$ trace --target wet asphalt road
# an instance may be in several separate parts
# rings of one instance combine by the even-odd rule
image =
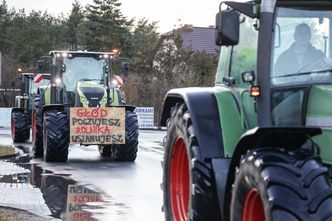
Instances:
[[[162,141],[166,133],[165,131],[149,130],[139,130],[139,148],[137,158],[135,162],[113,162],[109,159],[100,157],[96,146],[85,146],[71,145],[69,149],[68,163],[46,163],[39,159],[31,159],[32,155],[31,148],[31,141],[24,144],[12,144],[9,128],[0,128],[0,145],[13,145],[25,151],[25,158],[24,167],[28,168],[28,171],[34,171],[28,176],[36,176],[35,174],[45,178],[47,174],[57,177],[55,182],[51,180],[51,183],[65,183],[65,192],[69,193],[69,185],[74,184],[81,187],[83,186],[98,194],[102,200],[98,207],[91,210],[92,216],[95,220],[148,221],[152,220],[155,221],[164,220],[163,214],[161,210],[162,204],[162,192],[160,188],[160,184],[162,179],[162,173],[161,162],[163,155]],[[40,188],[45,199],[45,179],[41,181],[42,185],[44,189]],[[68,213],[68,199],[70,198],[63,197],[67,202],[62,202]],[[34,172],[39,170],[39,173]],[[31,177],[28,179],[33,180]]]

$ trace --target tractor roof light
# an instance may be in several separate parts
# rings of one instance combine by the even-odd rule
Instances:
[[[118,48],[114,48],[113,47],[112,52],[115,54],[119,53],[119,49]]]
[[[62,53],[62,57],[67,57],[68,55],[68,53],[64,52]]]
[[[253,97],[259,97],[260,95],[260,86],[255,85],[251,85],[253,86],[250,86],[250,96]]]
[[[22,72],[22,68],[18,68],[17,71],[20,75]]]

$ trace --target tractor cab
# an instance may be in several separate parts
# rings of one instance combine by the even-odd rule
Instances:
[[[244,119],[247,124],[245,130],[256,126],[265,127],[318,127],[322,129],[322,134],[314,138],[321,146],[323,161],[332,163],[332,154],[327,150],[332,141],[332,134],[330,130],[332,122],[331,102],[327,101],[332,97],[332,13],[332,3],[327,1],[253,1],[244,3],[232,2],[221,3],[220,7],[221,11],[217,15],[216,22],[217,26],[216,43],[222,46],[220,60],[216,80],[216,85],[226,85],[231,88],[238,88]],[[264,4],[268,2],[273,5]]]
[[[117,58],[114,53],[98,52],[66,51],[51,51],[50,54],[52,60],[53,78],[52,76],[53,93],[49,90],[45,92],[47,97],[49,97],[49,102],[53,104],[63,104],[69,107],[104,107],[112,105],[120,105],[122,100],[120,90],[116,87],[112,87],[109,80],[112,75],[112,70]]]
[[[27,110],[31,111],[32,105],[32,101],[37,92],[40,87],[45,87],[49,84],[50,80],[50,74],[48,73],[23,73],[19,72],[19,77],[15,78],[20,80],[20,95],[16,96],[15,97],[15,107],[20,108],[27,108]],[[16,82],[14,78],[11,82],[13,88],[17,87],[16,86]]]
[[[332,2],[325,0],[259,0],[255,1],[222,1],[216,16],[216,42],[221,48],[214,88],[178,88],[170,90],[165,97],[161,124],[167,128],[163,165],[163,186],[165,220],[227,220],[236,221],[331,220],[332,192],[331,177],[332,165],[332,105],[330,101],[332,97]]]
[[[36,95],[39,88],[43,88],[48,86],[50,82],[50,73],[22,73],[22,86],[21,91],[23,91],[23,96],[27,96],[29,99],[29,101],[28,106],[30,111],[32,108],[32,103],[33,99]]]

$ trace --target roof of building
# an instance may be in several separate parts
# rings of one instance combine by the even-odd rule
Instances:
[[[180,34],[183,41],[182,45],[184,49],[185,48],[190,48],[195,51],[201,51],[205,50],[205,52],[212,54],[218,53],[216,52],[219,51],[220,47],[215,44],[215,30],[214,26],[206,27],[195,27],[191,25],[186,25],[181,28],[164,34],[162,35],[165,37],[174,37],[176,32]]]

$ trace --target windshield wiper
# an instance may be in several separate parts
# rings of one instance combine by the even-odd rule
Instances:
[[[314,73],[321,73],[328,72],[332,72],[332,71],[331,67],[330,69],[326,69],[322,70],[314,71],[298,72],[290,74],[279,76],[272,77],[275,78],[279,78],[286,77],[295,76],[308,75]]]
[[[317,71],[310,71],[300,72],[303,70],[319,61],[323,58],[324,60],[325,54],[322,54],[315,59],[301,68],[295,73],[289,74],[278,76],[272,77],[274,78],[287,77],[292,76],[296,76],[307,75],[313,73],[321,73],[329,71],[331,71],[331,68]]]

